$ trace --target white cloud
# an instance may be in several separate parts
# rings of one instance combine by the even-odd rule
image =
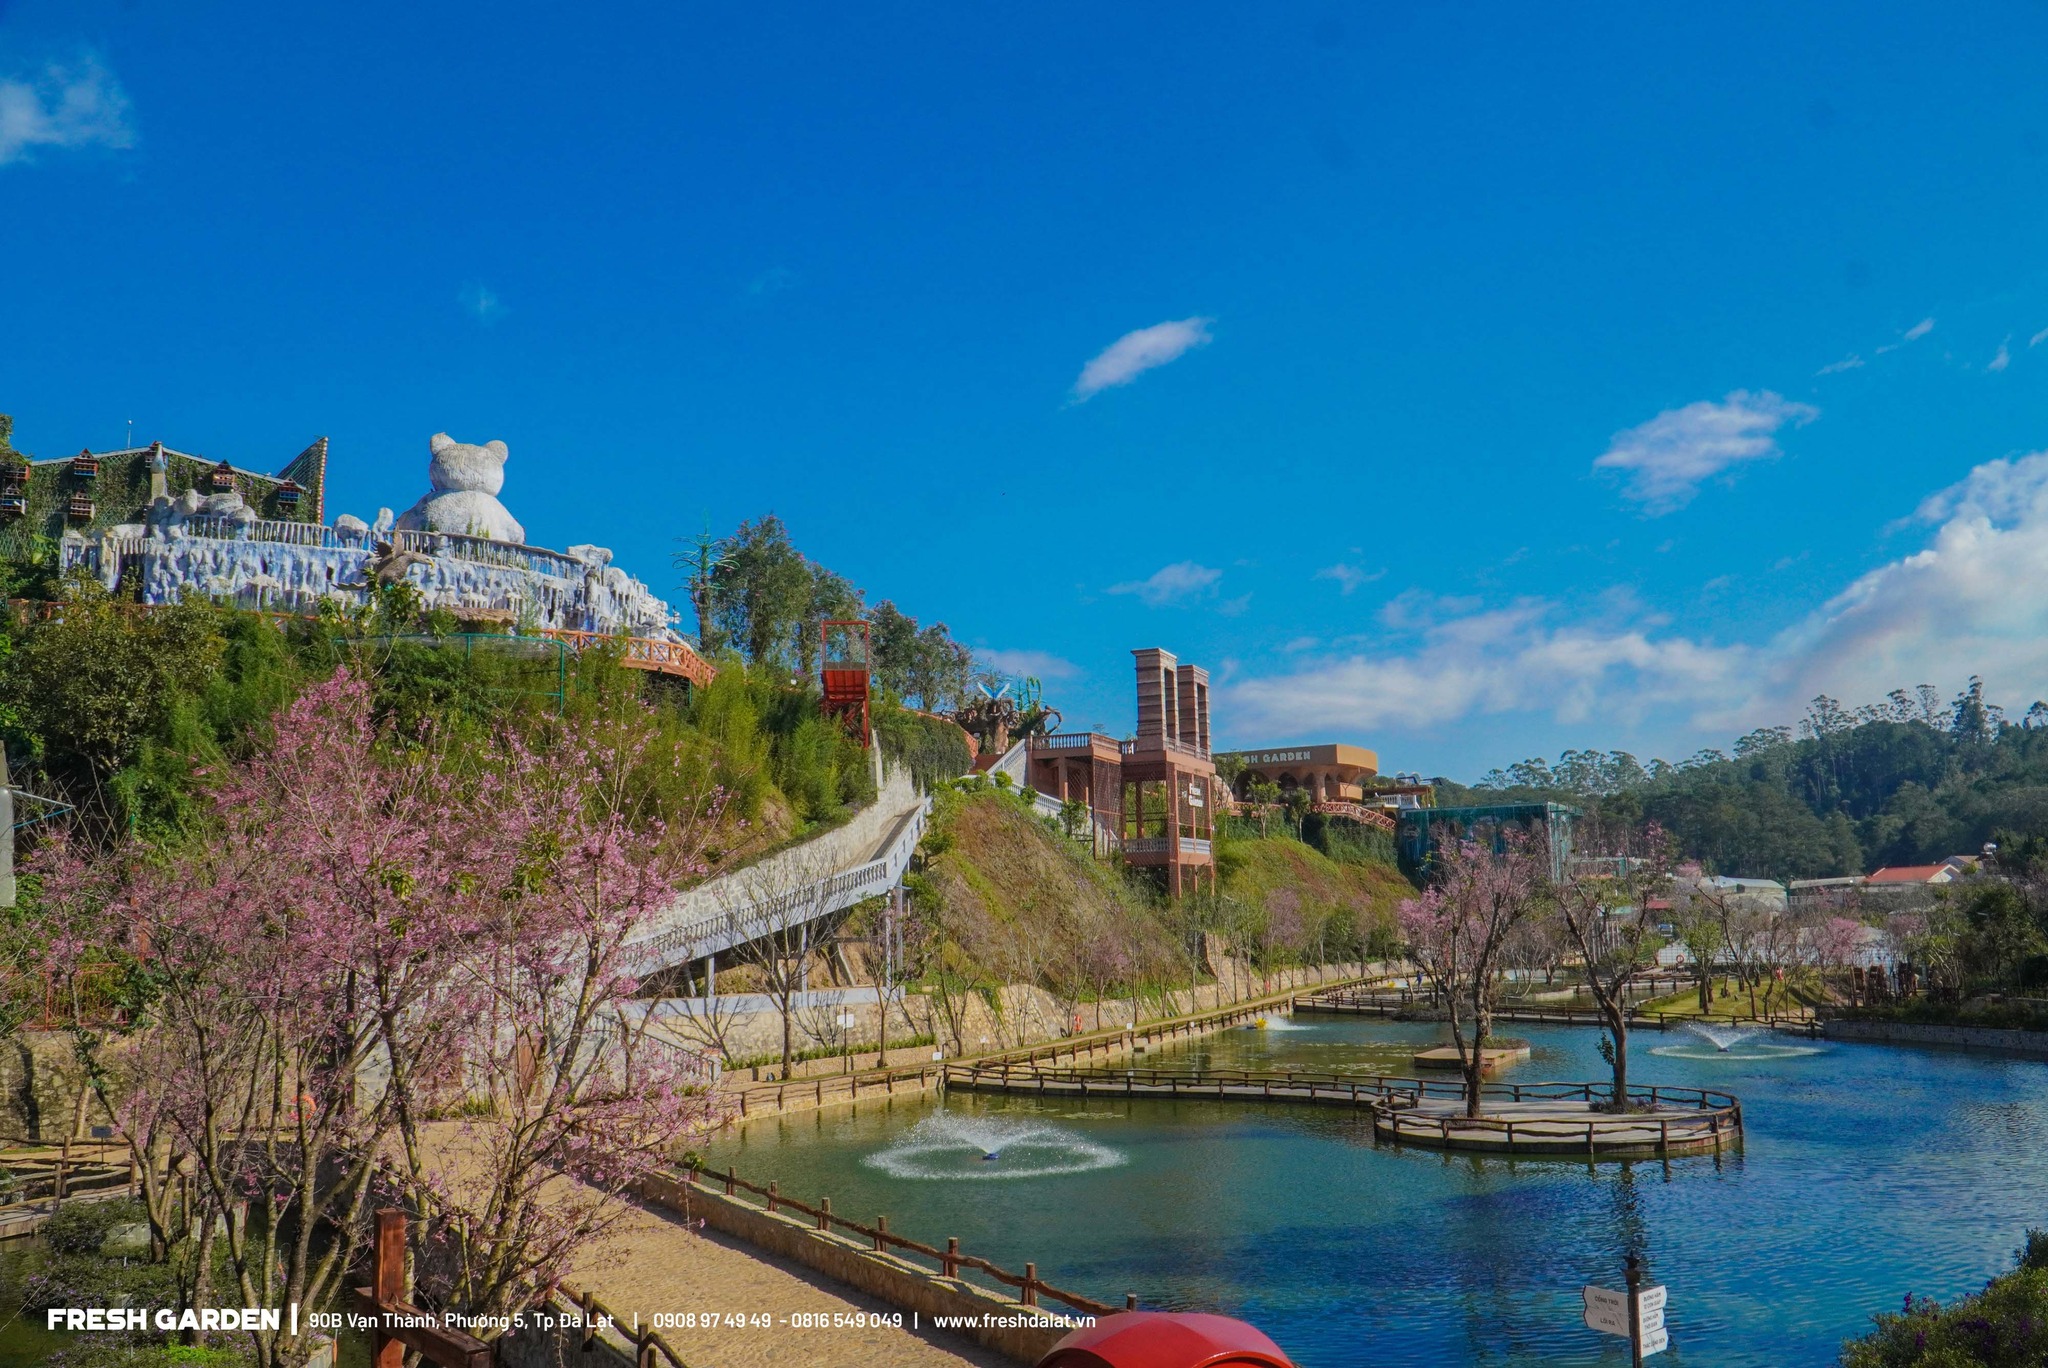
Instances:
[[[1208,327],[1213,318],[1193,317],[1181,320],[1165,322],[1129,332],[1111,344],[1086,364],[1072,389],[1073,402],[1083,402],[1105,389],[1128,384],[1145,371],[1170,363],[1193,348],[1206,345],[1211,339]]]
[[[1720,402],[1700,401],[1661,413],[1647,422],[1616,434],[1608,450],[1594,461],[1595,467],[1629,472],[1624,496],[1641,504],[1651,517],[1668,513],[1689,502],[1702,482],[1737,464],[1779,456],[1775,433],[1787,423],[1797,427],[1818,418],[1819,410],[1768,391],[1753,393],[1737,389]]]
[[[507,312],[506,307],[495,293],[481,284],[473,283],[464,287],[458,296],[458,303],[480,322],[487,325],[495,323]]]
[[[1830,375],[1844,372],[1865,366],[1865,362],[1860,355],[1852,355],[1834,363],[1824,366],[1817,371],[1816,375]]]
[[[1881,355],[1897,350],[1907,344],[1922,338],[1935,328],[1935,318],[1927,317],[1906,330],[1901,336],[1901,341],[1880,346],[1875,349],[1876,354]]]
[[[1082,673],[1079,666],[1057,655],[1033,649],[995,649],[977,651],[976,655],[982,663],[1005,674],[1049,680],[1064,680],[1078,677]]]
[[[1409,594],[1387,615],[1392,635],[1331,657],[1301,659],[1282,673],[1244,677],[1218,700],[1234,731],[1257,736],[1352,735],[1391,728],[1431,729],[1489,714],[1532,714],[1614,735],[1640,725],[1679,755],[1703,741],[1721,741],[1757,725],[1790,721],[1819,692],[1857,703],[1926,681],[1948,692],[1980,673],[1996,696],[2020,703],[2048,696],[2048,598],[2029,591],[2048,580],[2048,451],[1979,465],[1964,480],[1925,499],[1914,516],[1933,530],[1924,548],[1866,572],[1790,627],[1762,640],[1721,644],[1672,632],[1661,619],[1615,602],[1602,617],[1586,617],[1548,600],[1528,599],[1485,610]]]
[[[1314,578],[1334,580],[1339,584],[1344,595],[1348,596],[1361,586],[1382,578],[1386,573],[1384,569],[1368,572],[1357,566],[1346,563],[1340,563],[1326,567],[1315,572]]]
[[[97,145],[113,148],[129,148],[136,138],[129,121],[130,104],[116,77],[90,52],[71,65],[50,64],[28,79],[0,79],[0,165],[28,158],[36,148],[72,148]]]
[[[2044,329],[2030,336],[2028,344],[2030,348],[2039,345],[2044,341],[2048,341],[2048,329]]]
[[[747,293],[752,296],[763,297],[779,294],[795,288],[801,281],[795,272],[778,265],[763,272],[748,284]]]
[[[2011,340],[2009,336],[2001,342],[1995,355],[1987,364],[1987,370],[1994,372],[2002,372],[2010,365],[2010,359],[2009,344]]]
[[[1203,566],[1190,560],[1165,566],[1144,580],[1111,585],[1108,593],[1135,595],[1149,606],[1158,607],[1185,600],[1208,591],[1222,576],[1222,570]]]
[[[1247,678],[1233,685],[1227,698],[1233,729],[1250,734],[1298,736],[1321,731],[1351,735],[1389,727],[1430,728],[1479,714],[1547,711],[1561,721],[1639,716],[1661,705],[1697,703],[1705,689],[1739,687],[1750,652],[1740,648],[1719,648],[1673,637],[1655,639],[1647,627],[1608,627],[1565,622],[1558,604],[1528,598],[1503,608],[1448,620],[1427,630],[1409,651],[1374,651],[1312,663],[1283,675]]]

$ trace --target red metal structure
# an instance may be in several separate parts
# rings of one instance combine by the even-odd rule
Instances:
[[[856,620],[827,620],[821,623],[820,671],[823,713],[849,727],[863,746],[869,745],[871,675],[870,630],[868,622]]]
[[[1291,1361],[1266,1335],[1245,1322],[1213,1314],[1130,1311],[1101,1318],[1095,1325],[1067,1335],[1037,1364],[1037,1368],[1295,1368]]]

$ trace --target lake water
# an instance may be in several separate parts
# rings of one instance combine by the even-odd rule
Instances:
[[[1302,1365],[1625,1365],[1625,1342],[1583,1328],[1580,1286],[1620,1286],[1624,1253],[1641,1252],[1651,1281],[1670,1287],[1668,1368],[1787,1368],[1833,1364],[1842,1341],[1912,1294],[1951,1298],[2007,1268],[2027,1226],[2048,1223],[2048,1064],[1959,1053],[1819,1042],[1814,1052],[1730,1059],[1688,1033],[1635,1035],[1631,1081],[1726,1088],[1742,1098],[1747,1136],[1740,1152],[1623,1165],[1463,1155],[1375,1145],[1367,1118],[1346,1110],[1279,1104],[1046,1100],[965,1095],[824,1112],[756,1125],[712,1147],[709,1159],[806,1201],[829,1194],[836,1212],[939,1245],[946,1237],[1015,1271],[1030,1259],[1053,1284],[1112,1303],[1133,1290],[1148,1308],[1222,1311],[1255,1321]],[[1153,1066],[1345,1069],[1408,1074],[1407,1054],[1443,1038],[1435,1026],[1304,1015],[1272,1031],[1237,1030],[1146,1057]],[[1534,1056],[1502,1076],[1519,1081],[1599,1079],[1605,1072],[1591,1029],[1522,1027]]]

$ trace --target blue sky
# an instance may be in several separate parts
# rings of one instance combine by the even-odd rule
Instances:
[[[1974,671],[2009,705],[2047,694],[2048,448],[2048,271],[2038,247],[2048,201],[2048,9],[2038,5],[1116,6],[265,5],[0,2],[0,400],[24,449],[46,456],[137,436],[272,470],[320,433],[333,439],[331,513],[406,506],[423,491],[427,436],[510,443],[506,501],[539,544],[597,541],[663,591],[675,537],[775,510],[811,555],[1046,683],[1072,725],[1130,726],[1129,647],[1160,644],[1216,674],[1219,738],[1236,744],[1341,739],[1377,747],[1386,767],[1470,777],[1495,764],[1590,744],[1676,759],[1832,693],[1854,703],[1926,680],[1952,693]]]

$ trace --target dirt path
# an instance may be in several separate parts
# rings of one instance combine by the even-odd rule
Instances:
[[[910,1317],[890,1305],[714,1231],[686,1229],[678,1216],[636,1207],[602,1247],[579,1261],[569,1281],[625,1317],[714,1312],[723,1315],[788,1319],[791,1313],[904,1316],[905,1328],[839,1327],[794,1330],[785,1324],[766,1327],[660,1328],[663,1336],[693,1368],[809,1368],[825,1365],[861,1365],[876,1368],[1016,1368],[1011,1360],[926,1326],[916,1333],[908,1328]]]

